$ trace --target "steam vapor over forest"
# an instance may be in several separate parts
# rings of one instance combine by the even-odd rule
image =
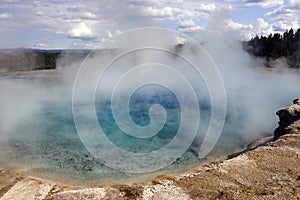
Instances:
[[[244,41],[243,44],[244,49],[252,55],[257,57],[261,57],[266,58],[268,67],[272,67],[271,62],[277,59],[283,59],[286,67],[300,69],[300,28],[296,31],[291,29],[287,31],[282,35],[278,33],[267,35],[269,36],[257,36],[248,41]],[[91,50],[53,50],[31,49],[24,49],[4,49],[0,50],[0,72],[10,72],[15,71],[34,70],[53,69],[57,68],[57,60],[62,54],[66,54],[73,55],[74,58],[79,59],[79,58],[83,59]]]
[[[300,28],[295,33],[293,29],[287,30],[282,36],[280,33],[271,34],[268,36],[257,36],[253,38],[249,41],[244,43],[244,48],[251,54],[255,56],[261,57],[265,57],[269,61],[280,58],[286,58],[287,63],[286,63],[288,67],[293,68],[300,68]]]

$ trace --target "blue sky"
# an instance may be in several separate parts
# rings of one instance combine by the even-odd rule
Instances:
[[[211,22],[218,23],[227,29],[236,31],[238,39],[245,40],[257,35],[266,35],[276,32],[282,33],[287,29],[293,28],[295,29],[299,28],[300,0],[215,0],[211,1],[191,0],[80,0],[45,0],[41,1],[17,0],[0,0],[0,48],[7,48],[24,47],[49,49],[60,48],[92,48],[104,39],[112,36],[117,33],[131,29],[146,26],[156,26],[174,29],[198,39],[200,35],[204,33]]]

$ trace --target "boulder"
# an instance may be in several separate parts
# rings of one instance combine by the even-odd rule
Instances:
[[[281,109],[276,112],[276,116],[277,114],[279,118],[279,123],[278,121],[279,126],[274,132],[274,140],[276,140],[281,136],[286,134],[290,132],[290,127],[293,126],[291,125],[299,120],[300,120],[300,99],[296,99],[293,101],[293,105]]]

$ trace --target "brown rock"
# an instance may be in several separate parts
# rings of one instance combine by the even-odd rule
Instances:
[[[285,108],[283,108],[277,111],[276,113],[279,117],[279,126],[274,132],[274,140],[278,139],[281,136],[286,134],[290,132],[290,130],[289,126],[291,125],[300,119],[300,99],[295,99],[293,102],[294,104]]]
[[[32,199],[39,200],[45,199],[45,198],[52,188],[53,184],[49,183],[45,181],[38,180],[36,179],[26,178],[18,182],[5,193],[0,199],[1,200],[23,200]]]
[[[11,174],[8,172],[1,170],[0,171],[0,197],[2,196],[12,187],[20,180],[23,178],[21,177],[19,177],[15,175]]]
[[[50,199],[53,200],[62,200],[69,199],[67,200],[75,199],[73,200],[82,199],[86,200],[101,199],[108,199],[106,200],[113,199],[117,199],[121,197],[122,197],[122,195],[118,190],[111,188],[87,188],[85,189],[69,190],[57,193],[53,195]]]

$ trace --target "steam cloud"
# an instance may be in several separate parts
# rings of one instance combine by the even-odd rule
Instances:
[[[299,71],[282,68],[268,69],[264,67],[264,60],[253,57],[243,50],[242,45],[235,37],[236,33],[221,26],[222,20],[217,18],[211,21],[207,27],[206,33],[202,36],[204,41],[203,46],[207,50],[219,69],[223,78],[227,95],[227,115],[226,124],[224,128],[224,133],[221,138],[222,146],[229,146],[236,147],[244,145],[254,139],[263,136],[265,132],[272,133],[276,126],[277,119],[274,112],[279,108],[289,104],[292,99],[299,97],[300,91],[298,84],[300,80]],[[63,55],[58,61],[59,65],[55,78],[39,79],[35,79],[30,81],[21,79],[1,78],[0,83],[0,94],[1,98],[0,109],[0,143],[4,143],[12,139],[21,141],[38,137],[40,132],[46,132],[50,130],[43,130],[48,122],[43,118],[39,118],[39,114],[45,106],[52,102],[65,102],[71,107],[72,89],[75,76],[83,60],[74,61],[74,57],[67,55]],[[150,52],[145,58],[143,55],[130,57],[121,61],[124,66],[134,66],[138,63],[147,63],[154,59],[166,62],[171,66],[178,67],[178,60],[164,57],[159,54]],[[102,51],[90,59],[85,61],[97,66],[105,59],[109,60],[118,55],[118,50],[113,48],[118,47],[118,41],[114,41],[110,50]],[[192,71],[186,71],[181,69],[181,72],[194,78],[193,85],[198,88],[200,102],[210,102],[209,95],[205,88],[205,84],[192,75]],[[152,42],[165,44],[166,48],[176,45],[176,41],[169,38],[165,35],[157,35],[157,40]],[[108,72],[108,78],[103,80],[103,84],[109,86],[115,78],[120,72],[112,70]],[[193,49],[183,42],[184,53],[194,54]],[[91,71],[85,75],[87,82],[91,81],[91,76],[95,75],[91,67]],[[181,87],[170,76],[168,82],[178,87]],[[159,71],[145,72],[146,73],[154,76],[160,73]],[[124,48],[130,46],[135,41],[129,39]],[[84,101],[87,94],[81,93],[82,101]],[[123,86],[124,94],[126,94],[126,85]],[[156,92],[152,90],[147,92],[152,94]],[[110,91],[101,91],[104,95]],[[26,135],[20,135],[20,132],[26,132]],[[214,21],[218,21],[217,25]],[[25,131],[20,129],[28,129]]]

